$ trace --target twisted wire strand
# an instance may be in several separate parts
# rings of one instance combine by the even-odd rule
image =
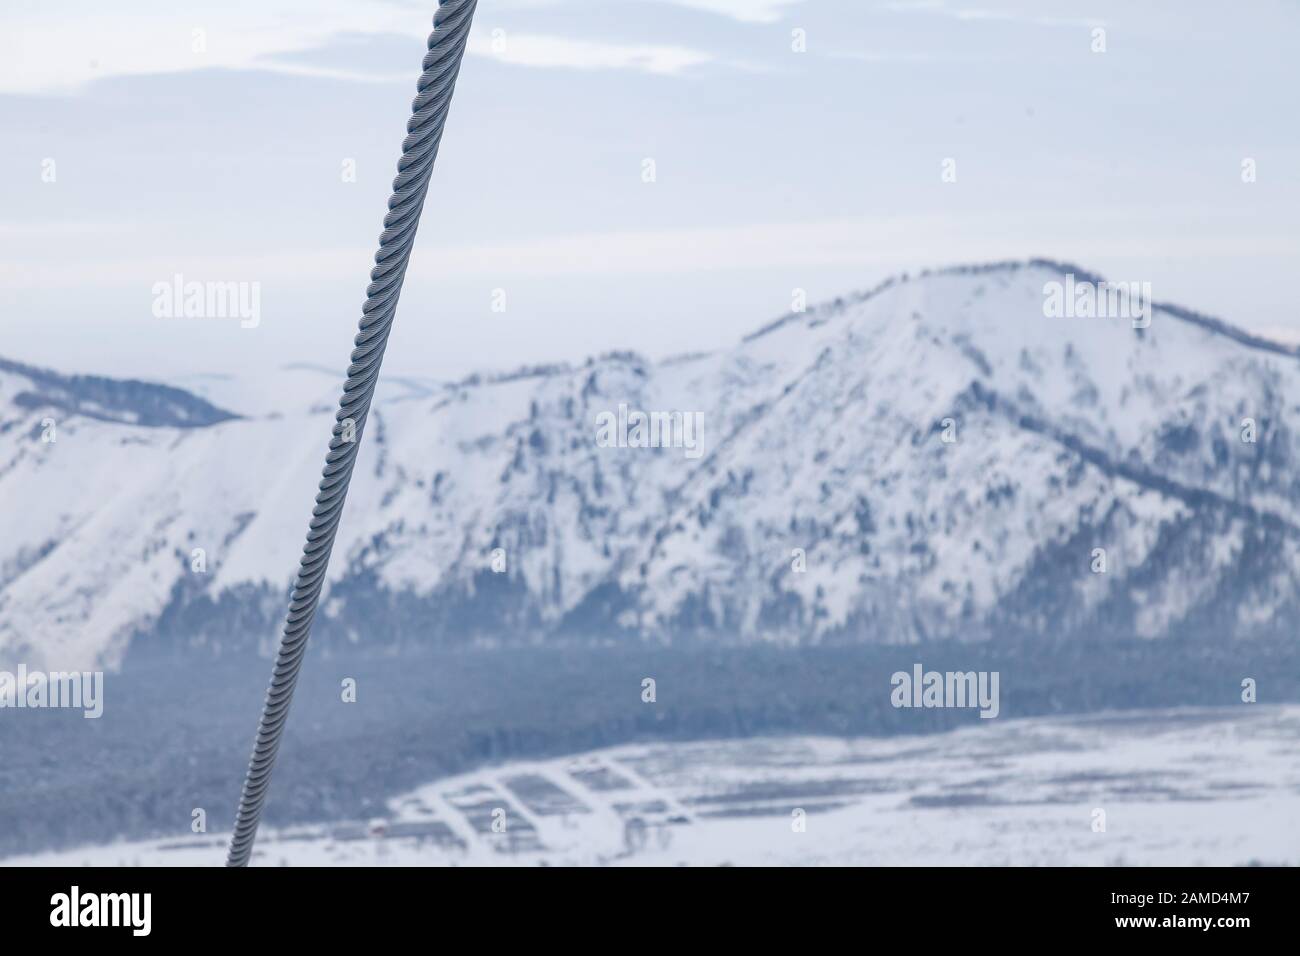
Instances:
[[[338,410],[277,657],[242,792],[226,865],[245,866],[249,861],[272,772],[313,621],[358,450],[410,256],[477,0],[439,0],[417,89],[378,248]]]

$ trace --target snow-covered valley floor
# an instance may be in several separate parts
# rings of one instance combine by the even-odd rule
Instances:
[[[940,735],[881,738],[796,737],[624,746],[551,760],[514,762],[429,783],[390,801],[388,818],[261,832],[254,865],[1181,865],[1300,864],[1300,706],[1241,705],[1235,708],[1126,712],[1072,717],[990,721]],[[6,865],[218,865],[224,861],[225,835],[211,833],[4,859]]]

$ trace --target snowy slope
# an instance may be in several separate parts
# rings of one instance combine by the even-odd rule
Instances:
[[[511,763],[430,783],[393,799],[377,819],[280,829],[262,828],[253,865],[1106,865],[1290,865],[1300,862],[1300,794],[1297,755],[1298,708],[1242,705],[1236,708],[1118,713],[998,722],[932,736],[880,738],[795,737],[625,746],[550,760]],[[3,859],[3,865],[218,865],[224,858],[228,833],[192,834],[186,812],[171,837]]]
[[[1299,606],[1297,437],[1288,426],[1300,397],[1298,352],[1180,309],[1156,307],[1150,328],[1135,330],[1127,319],[1045,318],[1043,285],[1074,269],[1040,261],[929,273],[782,318],[727,351],[655,363],[630,354],[455,383],[387,381],[369,424],[334,557],[317,639],[373,643],[601,639],[814,641],[1115,635],[1241,637],[1281,633]],[[0,497],[7,503],[0,532],[0,661],[16,656],[66,665],[118,659],[129,640],[228,647],[272,642],[298,558],[339,381],[312,369],[286,370],[284,382],[241,385],[236,378],[186,383],[213,400],[189,421],[92,414],[0,365]],[[680,448],[599,447],[596,420],[623,404],[635,410],[701,413],[703,456],[693,459]],[[41,420],[58,419],[57,442],[41,442]],[[1257,422],[1258,441],[1241,441],[1244,418]],[[1106,572],[1093,573],[1095,548],[1106,549]],[[492,571],[493,549],[504,550],[505,573]],[[793,569],[794,548],[806,553],[806,572]],[[194,549],[203,548],[206,570],[193,571]]]

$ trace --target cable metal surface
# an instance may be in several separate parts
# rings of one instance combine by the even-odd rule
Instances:
[[[313,620],[421,214],[477,0],[440,0],[405,138],[364,305],[303,552],[242,793],[226,865],[243,867],[248,863]]]

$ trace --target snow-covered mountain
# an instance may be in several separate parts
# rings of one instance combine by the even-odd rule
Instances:
[[[1070,267],[1039,261],[955,269],[904,278],[776,320],[728,350],[653,363],[632,353],[451,383],[386,378],[366,432],[313,641],[375,645],[580,639],[816,642],[1114,636],[1241,638],[1282,633],[1300,610],[1300,448],[1292,426],[1300,399],[1300,352],[1179,308],[1156,305],[1145,329],[1124,318],[1047,318],[1044,283],[1094,278]],[[0,376],[0,657],[68,667],[119,660],[126,646],[267,646],[274,640],[300,550],[337,393],[337,376],[297,367],[272,384],[216,379],[185,383],[194,391],[64,376],[3,362]],[[698,447],[620,447],[618,418],[674,411],[699,424]]]

